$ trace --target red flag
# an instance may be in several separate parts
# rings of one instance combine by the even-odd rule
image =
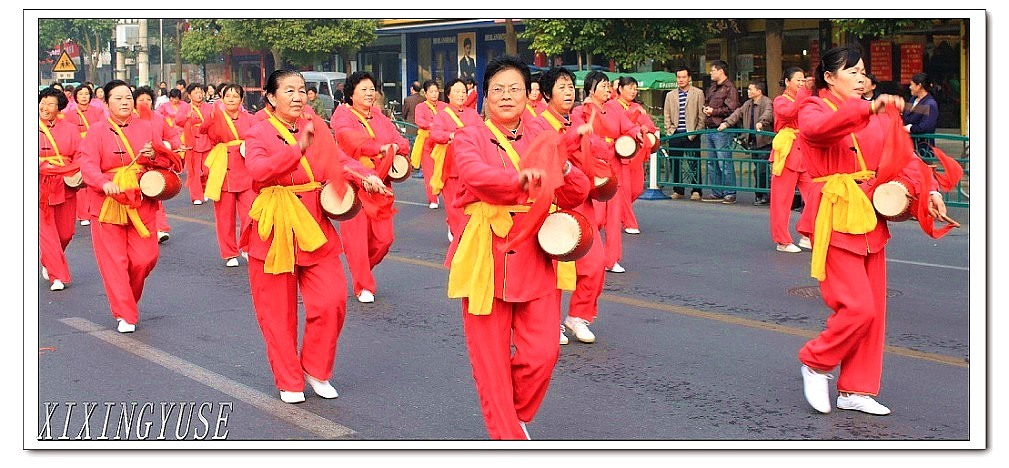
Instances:
[[[389,145],[384,156],[379,159],[375,170],[380,179],[385,180],[387,177],[393,163],[395,154],[393,146]]]
[[[937,147],[931,146],[933,153],[937,158],[943,168],[942,174],[933,170],[935,177],[938,182],[941,191],[947,192],[955,188],[957,184],[963,176],[963,169],[957,161],[947,155]]]

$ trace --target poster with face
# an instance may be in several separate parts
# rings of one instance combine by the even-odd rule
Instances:
[[[459,69],[458,77],[464,79],[471,78],[475,79],[476,68],[475,47],[475,33],[470,32],[458,34],[457,45],[458,43],[458,71]]]

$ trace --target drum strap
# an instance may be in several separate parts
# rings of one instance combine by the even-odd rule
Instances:
[[[446,158],[448,143],[441,143],[435,145],[432,150],[431,156],[434,163],[434,167],[430,183],[433,194],[438,194],[443,190],[445,178],[444,174],[445,156]],[[463,128],[464,124],[455,112],[451,107],[446,107],[445,110],[447,114],[454,122],[458,128]]]
[[[464,229],[450,267],[448,286],[448,298],[469,298],[468,313],[475,315],[487,315],[491,312],[494,296],[494,276],[493,237],[506,238],[513,224],[511,213],[528,212],[531,207],[527,205],[495,205],[480,201],[468,204],[464,210],[470,218]]]
[[[533,106],[527,102],[526,106],[526,110],[534,117],[538,117],[537,116],[536,112]]]

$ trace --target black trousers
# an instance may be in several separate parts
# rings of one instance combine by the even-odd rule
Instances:
[[[752,159],[761,159],[764,161],[755,163],[756,188],[761,189],[769,189],[768,181],[769,165],[768,161],[770,153],[771,145],[768,145],[763,147],[753,148],[756,150],[765,150],[769,152],[765,153],[756,153],[752,155]],[[769,198],[769,194],[759,192],[755,195],[759,198]]]
[[[675,184],[684,183],[681,171],[681,158],[688,158],[682,160],[686,165],[689,176],[686,183],[700,184],[699,161],[700,136],[698,134],[693,141],[685,137],[681,138],[676,138],[669,140],[669,145],[672,149],[669,152],[673,158],[672,163],[672,179]],[[678,194],[683,195],[685,192],[684,187],[674,186],[673,191]],[[702,190],[696,187],[691,192],[701,194]]]

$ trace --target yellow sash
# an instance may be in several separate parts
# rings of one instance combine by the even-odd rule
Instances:
[[[294,246],[296,241],[301,250],[309,252],[314,251],[323,245],[327,240],[321,228],[301,201],[297,198],[296,193],[315,191],[321,188],[321,184],[316,180],[304,155],[299,161],[308,175],[310,182],[291,186],[272,186],[263,188],[254,201],[249,213],[250,217],[258,222],[258,234],[264,242],[272,233],[274,237],[268,251],[264,266],[264,273],[277,274],[293,272],[295,263]],[[270,122],[290,145],[296,144],[294,137],[275,117],[270,117]]]
[[[773,176],[780,176],[785,166],[785,162],[792,148],[794,141],[797,137],[799,131],[790,127],[783,127],[775,136],[772,142],[772,151],[773,155],[772,172]]]
[[[444,186],[443,179],[444,164],[448,143],[443,144],[436,144],[433,148],[431,155],[434,162],[434,168],[430,183],[433,194],[439,194],[442,190]],[[459,128],[463,128],[464,124],[449,106],[445,110]]]
[[[62,167],[66,165],[63,157],[60,153],[54,138],[51,134],[47,125],[40,119],[39,124],[40,129],[47,138],[55,154],[53,156],[39,157],[40,162],[47,162],[53,165]]]
[[[563,125],[553,114],[553,113],[548,110],[542,113],[542,115],[554,129],[554,130],[559,132]]]
[[[414,142],[414,145],[411,151],[411,163],[414,169],[419,169],[421,164],[422,155],[424,144],[430,133],[429,129],[418,128],[417,132],[417,136]],[[437,107],[428,101],[423,101],[430,109],[433,114],[437,115]]]
[[[205,191],[205,196],[214,201],[219,201],[223,184],[223,181],[228,169],[228,147],[240,146],[244,140],[239,139],[239,135],[230,117],[226,113],[221,117],[226,121],[234,139],[230,141],[217,144],[208,154],[205,163],[209,170],[207,183]]]
[[[537,115],[534,108],[531,104],[527,103],[526,105],[526,109],[533,117],[537,117]]]
[[[465,213],[471,216],[465,227],[450,268],[448,286],[448,298],[469,298],[468,313],[476,315],[490,315],[494,297],[494,278],[493,235],[502,238],[506,237],[513,224],[511,213],[528,212],[531,206],[526,205],[494,205],[483,202],[475,202],[465,206]]]
[[[557,262],[558,289],[570,291],[574,290],[576,286],[577,275],[577,271],[575,267],[575,262]],[[541,114],[556,131],[560,132],[563,125],[548,108]]]
[[[811,276],[820,281],[825,280],[825,262],[831,234],[834,231],[852,234],[864,234],[870,232],[876,227],[877,219],[871,202],[866,195],[859,187],[855,180],[867,180],[875,176],[875,171],[867,170],[861,151],[854,133],[851,133],[860,170],[854,173],[838,173],[813,179],[814,182],[823,182],[822,196],[817,213],[814,230],[814,245],[811,263]],[[836,112],[838,108],[827,99],[823,100]]]
[[[76,110],[80,120],[83,124],[86,130],[80,133],[82,138],[86,136],[87,130],[91,127],[85,116],[79,107],[77,107]]]
[[[372,128],[365,117],[361,114],[355,109],[351,108],[351,112],[355,115],[362,124],[371,138],[374,139],[376,138],[375,134]],[[376,167],[374,163],[371,158],[366,156],[363,156],[358,159],[365,167],[372,169]]]
[[[150,234],[139,215],[137,209],[121,203],[110,196],[106,196],[99,215],[98,220],[109,224],[124,225],[130,221],[141,237],[148,238]],[[139,190],[139,175],[142,169],[136,164],[136,155],[129,142],[118,125],[110,118],[108,120],[112,128],[121,140],[131,159],[131,164],[113,169],[114,174],[112,182],[116,184],[122,191]]]

